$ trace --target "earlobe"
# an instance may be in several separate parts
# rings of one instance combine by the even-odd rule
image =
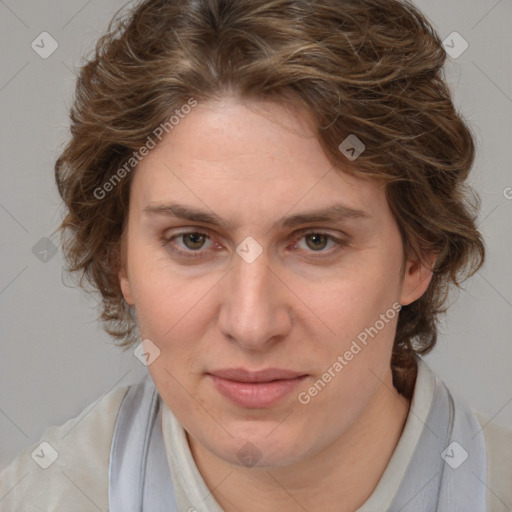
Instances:
[[[433,254],[426,258],[424,264],[419,260],[412,260],[407,262],[403,283],[400,303],[403,305],[408,305],[420,298],[425,293],[432,278],[434,265],[437,258],[437,254]]]

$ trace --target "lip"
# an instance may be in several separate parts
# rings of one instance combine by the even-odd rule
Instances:
[[[307,376],[306,374],[289,370],[272,368],[256,371],[250,371],[240,368],[232,368],[211,372],[206,375],[211,378],[216,389],[225,397],[238,406],[248,408],[267,408],[276,404],[297,387]]]

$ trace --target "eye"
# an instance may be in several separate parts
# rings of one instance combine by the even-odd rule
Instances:
[[[318,233],[312,233],[314,234],[307,235],[303,237],[305,239],[307,247],[312,249],[315,251],[324,249],[327,245],[330,240],[328,236],[324,234]]]
[[[342,240],[335,237],[329,234],[313,231],[312,231],[299,234],[296,239],[299,242],[293,245],[308,252],[325,253],[330,254],[342,248],[346,243]],[[335,247],[334,251],[324,250],[330,245],[331,248]],[[305,244],[301,244],[302,240],[304,240]]]
[[[200,231],[188,231],[175,234],[162,239],[162,245],[177,256],[185,258],[204,258],[208,257],[208,252],[223,249],[218,243],[212,241],[211,237],[207,233]],[[312,254],[317,253],[317,257],[326,257],[334,255],[348,243],[324,232],[309,231],[295,234],[292,249],[298,249],[301,251]],[[208,247],[207,241],[211,242],[210,247]],[[330,247],[331,250],[324,250]]]
[[[188,249],[195,250],[201,249],[207,237],[205,234],[197,232],[192,232],[180,235],[182,240],[184,244]]]
[[[182,256],[187,258],[204,257],[206,250],[204,250],[205,243],[209,240],[211,240],[207,233],[197,231],[189,231],[176,234],[170,237],[167,237],[162,240],[162,245],[166,246],[169,250],[179,256]],[[221,246],[215,244],[217,248]]]

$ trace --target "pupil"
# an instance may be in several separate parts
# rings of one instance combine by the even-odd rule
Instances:
[[[313,247],[311,248],[322,248],[325,246],[325,242],[326,240],[324,235],[314,234],[307,238],[311,241],[313,240],[317,240],[313,242]],[[318,243],[320,240],[320,245],[318,245]],[[322,245],[322,241],[324,242]]]
[[[198,248],[202,245],[202,241],[203,235],[202,235],[198,233],[191,233],[187,235],[187,240],[191,241],[193,247],[190,248]],[[199,244],[199,247],[196,245],[195,244]]]

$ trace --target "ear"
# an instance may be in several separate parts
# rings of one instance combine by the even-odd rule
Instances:
[[[127,303],[131,306],[135,305],[135,301],[133,297],[130,282],[124,265],[120,270],[118,274],[119,281],[121,290],[124,298]]]
[[[124,232],[116,253],[118,268],[118,277],[121,290],[124,298],[127,303],[131,306],[135,305],[135,301],[132,292],[127,270],[126,245],[126,237]]]
[[[438,254],[433,253],[425,256],[422,261],[415,255],[408,260],[405,265],[405,274],[403,278],[402,291],[400,302],[403,305],[408,305],[420,298],[427,289],[433,274],[432,270],[436,261]]]

